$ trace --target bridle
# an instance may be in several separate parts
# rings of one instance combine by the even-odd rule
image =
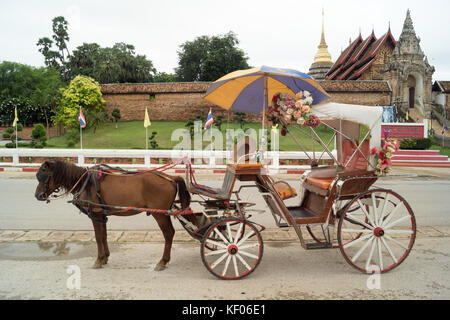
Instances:
[[[43,169],[40,169],[37,173],[36,175],[37,179],[39,182],[44,184],[45,188],[43,192],[46,196],[46,200],[48,201],[49,196],[54,193],[56,192],[57,193],[60,191],[59,188],[57,188],[51,192],[50,193],[49,181],[50,183],[51,174],[46,173]]]

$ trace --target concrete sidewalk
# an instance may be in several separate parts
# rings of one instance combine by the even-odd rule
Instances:
[[[0,242],[33,242],[37,241],[42,242],[95,242],[94,231],[72,231],[38,230],[0,230]],[[165,242],[161,231],[156,230],[154,231],[108,231],[108,242],[128,243],[151,242]],[[264,241],[279,241],[294,242],[299,241],[295,232],[292,228],[286,229],[276,229],[270,228],[261,233]],[[435,227],[419,227],[417,230],[417,238],[443,238],[450,237],[450,226],[437,226]],[[179,243],[196,242],[187,232],[179,230],[175,234],[174,242]],[[303,237],[307,240],[313,240],[307,232],[303,232]]]

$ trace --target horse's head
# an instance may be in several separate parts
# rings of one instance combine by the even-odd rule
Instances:
[[[56,163],[55,161],[45,161],[41,166],[37,172],[36,177],[39,183],[36,189],[35,194],[36,199],[40,201],[46,201],[51,194],[57,190],[60,187],[54,184],[54,171]]]

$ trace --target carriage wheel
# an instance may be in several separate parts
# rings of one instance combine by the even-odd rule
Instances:
[[[382,273],[392,270],[403,262],[409,254],[414,244],[416,233],[416,224],[414,214],[408,203],[401,196],[390,190],[379,189],[368,191],[357,196],[348,204],[340,218],[338,228],[338,241],[341,252],[349,264],[361,271],[368,273],[377,272]]]
[[[212,225],[205,234],[201,243],[201,254],[202,260],[205,266],[212,274],[221,279],[233,280],[242,278],[248,275],[256,269],[260,262],[263,254],[263,241],[259,231],[253,224],[245,220],[238,218],[225,218]],[[213,246],[214,250],[210,250]]]

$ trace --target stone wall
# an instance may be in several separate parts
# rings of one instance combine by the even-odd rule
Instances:
[[[115,107],[121,110],[122,121],[135,120],[143,120],[146,106],[148,109],[150,120],[174,120],[185,121],[192,117],[200,115],[206,116],[211,107],[215,116],[224,115],[224,120],[232,119],[233,113],[212,104],[203,98],[210,84],[209,82],[194,82],[192,83],[160,83],[138,84],[110,84],[102,85],[102,92],[107,104],[106,111],[110,114]],[[333,102],[367,105],[390,105],[391,91],[389,84],[385,81],[318,81],[330,95]],[[259,115],[248,115],[248,121],[253,122],[262,121]]]

